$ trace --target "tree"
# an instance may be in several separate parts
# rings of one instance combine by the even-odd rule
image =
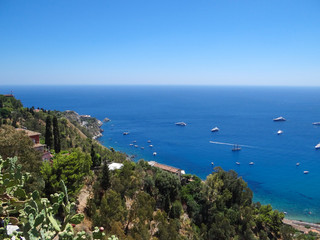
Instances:
[[[172,202],[178,198],[181,185],[180,182],[179,178],[175,175],[164,171],[160,171],[156,176],[155,182],[155,186],[159,189],[160,195],[159,199],[162,207],[166,212],[168,212],[170,208],[171,202]]]
[[[123,223],[125,219],[126,213],[125,205],[124,204],[121,198],[120,194],[112,190],[108,190],[103,197],[101,202],[100,211],[100,220],[103,225],[109,230],[110,230],[113,223],[118,222]]]
[[[101,183],[101,187],[105,190],[107,190],[110,186],[111,185],[110,180],[110,171],[108,166],[106,162],[103,165],[102,172],[101,181],[100,181]]]
[[[56,153],[59,153],[61,149],[61,145],[60,134],[59,130],[58,121],[56,116],[54,116],[53,119],[53,127],[54,143],[54,149]]]
[[[17,156],[18,160],[18,164],[22,165],[24,171],[32,173],[38,175],[42,161],[40,153],[33,148],[33,144],[32,140],[28,137],[24,131],[18,131],[11,126],[7,125],[3,125],[0,129],[0,154],[5,158]]]
[[[91,148],[91,154],[92,164],[93,162],[92,166],[95,167],[100,165],[101,163],[101,159],[100,155],[97,154],[94,149],[94,145],[92,143]]]
[[[45,181],[46,186],[45,190],[47,195],[51,194],[59,189],[59,185],[60,179],[64,181],[71,195],[75,194],[76,191],[81,187],[82,183],[84,177],[89,174],[91,165],[92,163],[89,155],[84,153],[78,149],[74,149],[70,154],[64,154],[60,153],[55,155],[52,166],[49,164],[44,164],[41,170]],[[51,189],[53,192],[49,192]]]
[[[49,114],[46,119],[46,123],[45,140],[45,144],[50,148],[54,147],[53,146],[53,142],[52,127],[52,122],[51,117]]]

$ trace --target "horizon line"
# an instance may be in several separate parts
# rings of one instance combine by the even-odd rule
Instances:
[[[133,87],[275,87],[304,88],[308,88],[315,87],[319,89],[320,85],[231,85],[209,84],[0,84],[0,88],[3,87],[35,87],[33,86],[42,87],[48,86],[65,87],[90,86],[88,87],[93,86],[91,87],[98,86],[105,86],[124,87],[128,86]]]

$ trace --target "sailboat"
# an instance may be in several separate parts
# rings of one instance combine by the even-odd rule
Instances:
[[[241,147],[240,146],[235,144],[232,149],[232,151],[240,151],[241,149]]]

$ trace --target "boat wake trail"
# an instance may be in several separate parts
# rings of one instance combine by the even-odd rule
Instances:
[[[213,144],[227,145],[232,146],[237,145],[242,147],[253,148],[258,148],[253,146],[247,145],[243,145],[231,143],[224,143],[222,142],[208,141]]]

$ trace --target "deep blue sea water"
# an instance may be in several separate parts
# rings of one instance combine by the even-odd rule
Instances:
[[[188,173],[196,174],[204,179],[212,172],[211,162],[226,170],[233,169],[247,181],[254,194],[254,200],[266,204],[270,203],[274,208],[287,212],[288,218],[320,223],[320,150],[316,151],[314,147],[320,140],[320,127],[314,126],[312,122],[320,121],[320,88],[251,87],[218,87],[118,86],[49,86],[11,86],[0,87],[0,94],[13,90],[15,95],[24,105],[60,110],[74,110],[81,114],[89,114],[101,120],[108,116],[112,121],[103,125],[104,135],[100,140],[107,147],[111,146],[132,155],[136,155],[136,159],[142,158],[182,168]],[[208,141],[245,145],[240,152],[231,152],[232,145],[213,144]],[[273,122],[272,118],[284,116],[288,120],[284,122]],[[174,123],[182,120],[187,123],[187,127],[178,127]],[[219,132],[213,133],[209,130],[216,126],[220,128]],[[129,146],[135,139],[139,148]],[[146,140],[151,140],[154,147],[150,148]],[[281,135],[276,134],[279,129],[285,132]],[[123,136],[123,131],[130,131],[129,135]],[[151,154],[155,151],[159,154],[155,157]],[[310,174],[302,174],[307,170]],[[252,160],[255,164],[249,165]],[[240,166],[234,163],[241,162]],[[300,166],[295,165],[300,161]]]

